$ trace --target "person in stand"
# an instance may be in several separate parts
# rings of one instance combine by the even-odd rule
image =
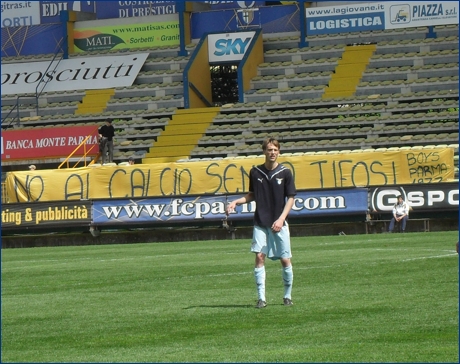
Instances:
[[[371,205],[369,207],[366,214],[366,216],[367,228],[369,233],[377,233],[378,229],[377,228],[378,224],[377,223],[378,220],[381,220],[381,214],[376,209],[372,209]]]
[[[393,209],[393,216],[390,222],[389,229],[389,233],[393,232],[396,222],[400,222],[400,228],[403,233],[405,232],[406,224],[408,219],[409,213],[409,205],[403,199],[403,197],[404,196],[400,195],[397,197],[398,201],[394,206]]]
[[[291,253],[290,234],[287,217],[294,203],[294,198],[296,190],[292,172],[287,168],[277,162],[280,151],[280,144],[277,139],[270,137],[263,141],[262,148],[265,159],[264,164],[255,166],[250,170],[249,179],[249,192],[244,196],[229,203],[226,210],[227,215],[233,212],[237,205],[249,203],[255,200],[256,204],[251,251],[255,253],[255,266],[254,273],[258,296],[256,308],[266,308],[265,283],[266,276],[265,269],[265,258],[267,257],[272,260],[280,260],[282,267],[282,276],[284,284],[284,290],[283,305],[292,306],[292,298],[293,270],[291,262],[292,255]]]
[[[115,130],[112,124],[112,119],[106,119],[106,124],[99,128],[98,132],[100,140],[100,149],[102,156],[102,164],[106,164],[107,158],[109,163],[113,163],[113,154]],[[108,152],[108,158],[106,157]]]
[[[35,171],[36,170],[36,166],[35,165],[31,165],[28,167],[30,171]]]
[[[132,156],[128,158],[128,165],[134,165],[135,163],[134,159]]]

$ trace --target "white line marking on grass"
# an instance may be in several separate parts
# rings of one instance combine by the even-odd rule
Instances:
[[[353,243],[355,242],[345,241],[336,241],[334,242],[325,242],[317,244],[320,246],[332,245],[336,245],[347,244]]]
[[[450,252],[454,252],[454,250],[450,249],[442,249],[424,248],[376,248],[372,250],[381,251],[409,251],[417,249],[415,250],[419,251],[439,251]]]
[[[441,250],[442,251],[451,252],[448,254],[430,256],[426,256],[413,258],[409,258],[400,260],[398,260],[402,262],[419,260],[430,259],[443,258],[452,256],[457,255],[456,251],[450,250]],[[296,265],[294,269],[297,270],[321,269],[325,269],[341,267],[346,267],[351,264],[337,264],[335,265],[313,266],[300,266]],[[390,260],[385,260],[383,261],[369,262],[366,264],[373,265],[392,262]],[[406,249],[375,249],[378,250],[408,250]],[[425,249],[431,251],[440,251],[435,249]]]
[[[373,250],[378,251],[404,251],[413,250],[415,249],[399,248],[376,248]]]
[[[305,267],[301,266],[300,268],[297,264],[294,268],[296,270],[316,269],[324,269],[340,267],[345,267],[350,265],[348,264],[338,264],[336,265],[315,266],[309,266]]]
[[[189,256],[194,253],[185,252],[187,253],[169,254],[157,255],[135,256],[119,258],[115,258],[99,259],[91,257],[72,258],[56,259],[44,259],[40,260],[36,259],[32,260],[19,260],[12,262],[2,263],[2,271],[13,270],[24,270],[24,265],[18,265],[19,263],[23,264],[40,263],[40,264],[28,267],[34,269],[39,268],[48,263],[57,263],[63,265],[87,261],[89,262],[93,261],[100,262],[117,262],[130,261],[144,259],[159,259],[172,257],[176,257]],[[231,255],[240,255],[246,253],[246,249],[244,252],[229,252],[224,254]],[[17,264],[13,267],[7,267],[6,264]],[[203,255],[207,253],[199,253]]]
[[[251,274],[254,272],[238,272],[240,273],[232,272],[234,273],[229,273],[213,274],[206,275],[206,276],[213,277],[226,276],[243,275]]]
[[[442,255],[430,256],[424,257],[410,258],[401,260],[402,262],[409,261],[419,260],[428,259],[432,259],[448,257],[450,256],[457,255],[457,253],[455,252],[453,253]]]

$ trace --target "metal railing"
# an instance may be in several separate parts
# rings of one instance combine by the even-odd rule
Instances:
[[[213,106],[212,102],[209,101],[200,91],[192,82],[189,82],[189,85],[190,87],[204,104],[208,107],[212,107]]]
[[[83,161],[85,166],[93,164],[97,161],[99,155],[98,153],[95,159],[93,159],[88,165],[86,158],[89,153],[97,146],[93,145],[87,149],[87,145],[86,143],[93,135],[94,134],[90,134],[74,149],[70,155],[66,157],[66,159],[58,166],[58,170],[59,169],[66,164],[67,164],[67,168],[76,168],[79,163]],[[70,167],[70,158],[72,158],[77,151],[83,147],[83,154],[76,162],[72,167]],[[95,130],[99,129],[96,126]]]
[[[44,90],[46,86],[51,80],[51,78],[47,76],[52,67],[53,63],[57,62],[51,72],[52,73],[56,70],[59,64],[63,58],[63,53],[56,52],[53,57],[45,71],[42,75],[36,86],[35,91],[35,103],[37,115],[39,111],[39,104],[38,100]],[[2,127],[4,127],[4,123],[7,119],[11,117],[13,119],[5,126],[8,128],[16,121],[18,126],[20,123],[20,99],[31,96],[21,95],[17,97],[14,106],[4,118],[2,118],[1,123]],[[63,41],[63,37],[58,44],[58,48],[62,51],[61,46]],[[12,115],[15,110],[17,114],[13,117]],[[39,89],[42,84],[43,86],[39,91]],[[45,82],[45,77],[48,79]],[[59,59],[56,58],[60,55]]]
[[[8,203],[8,197],[6,188],[6,184],[7,183],[3,182],[1,184],[1,204]]]
[[[49,82],[50,82],[52,78],[48,76],[46,82],[45,80],[45,76],[47,76],[52,66],[55,61],[57,62],[52,71],[53,74],[55,71],[63,58],[63,53],[55,53],[47,68],[38,82],[35,90],[36,108],[37,113],[38,115],[39,105],[38,100],[40,96]],[[61,45],[63,41],[63,37],[59,42],[58,47],[60,48]],[[60,58],[56,61],[56,57],[60,54]],[[43,84],[43,86],[40,91],[39,89],[42,83]]]

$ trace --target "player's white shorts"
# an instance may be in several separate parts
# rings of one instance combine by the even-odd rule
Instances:
[[[289,227],[286,222],[279,232],[275,233],[269,228],[254,226],[253,233],[253,239],[251,247],[251,251],[256,253],[261,252],[266,255],[269,259],[276,260],[282,258],[292,258],[291,252]]]

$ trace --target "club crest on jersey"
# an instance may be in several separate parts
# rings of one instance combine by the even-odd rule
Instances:
[[[283,178],[276,178],[277,183],[278,183],[280,186],[283,180]]]

